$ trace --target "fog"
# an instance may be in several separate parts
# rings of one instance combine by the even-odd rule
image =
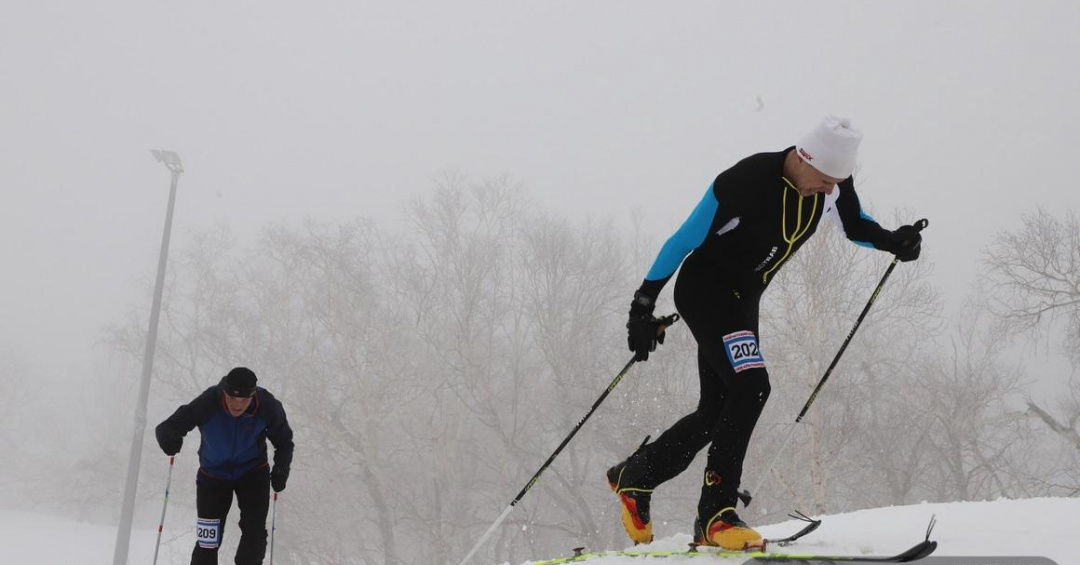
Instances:
[[[143,299],[140,285],[155,265],[168,178],[146,149],[174,148],[187,164],[176,211],[179,246],[185,229],[224,221],[245,235],[278,218],[366,216],[396,219],[401,199],[430,189],[432,177],[450,168],[480,177],[510,173],[545,207],[564,216],[641,217],[647,230],[660,238],[680,223],[714,175],[748,153],[785,147],[826,112],[850,116],[867,136],[861,152],[861,193],[877,210],[907,209],[934,222],[928,240],[941,288],[955,298],[971,285],[980,247],[999,228],[1016,226],[1018,209],[1078,207],[1080,195],[1068,188],[1080,77],[1070,61],[1080,42],[1070,30],[1080,13],[1074,2],[1042,2],[1032,6],[993,2],[764,5],[751,8],[697,3],[663,7],[644,3],[546,3],[532,7],[499,3],[315,3],[190,3],[180,6],[117,1],[104,6],[58,2],[9,5],[0,26],[2,233],[2,308],[8,320],[0,337],[57,375],[88,362],[94,331]]]
[[[930,219],[918,281],[935,290],[943,309],[935,325],[962,325],[977,284],[988,277],[983,258],[999,234],[1023,230],[1023,216],[1043,209],[1060,220],[1080,212],[1072,165],[1080,126],[1080,74],[1074,60],[1080,49],[1080,5],[1075,2],[678,3],[614,2],[282,2],[86,3],[8,2],[0,23],[0,352],[5,361],[4,397],[29,399],[49,416],[48,432],[22,420],[2,424],[29,458],[71,446],[57,430],[114,426],[135,405],[123,389],[137,380],[138,366],[117,349],[110,328],[145,328],[168,191],[169,174],[147,150],[174,149],[183,160],[172,243],[174,258],[196,247],[197,235],[228,228],[240,249],[230,259],[250,258],[267,227],[369,220],[389,241],[409,243],[417,209],[408,203],[433,199],[448,178],[466,178],[461,184],[505,181],[525,209],[642,246],[614,284],[623,294],[598,311],[607,341],[590,336],[603,360],[625,356],[623,337],[605,332],[625,322],[624,308],[661,243],[682,222],[716,174],[750,153],[783,149],[827,113],[849,116],[865,135],[856,179],[860,196],[887,228],[923,217]],[[1071,322],[1058,317],[1009,342],[1007,364],[1023,363],[1022,393],[1044,402],[1066,397],[1073,368],[1061,340]],[[155,388],[151,423],[219,377],[218,366],[206,364],[205,380],[184,390]],[[517,488],[500,485],[482,496],[493,512]],[[106,521],[120,501],[104,496],[97,517]],[[189,270],[169,278],[178,289],[191,282]],[[112,439],[126,454],[123,426]],[[98,407],[115,402],[107,423]]]

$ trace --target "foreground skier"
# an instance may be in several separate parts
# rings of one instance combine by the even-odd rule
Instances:
[[[909,225],[892,231],[883,228],[862,211],[852,178],[862,134],[846,120],[829,116],[793,146],[779,152],[754,154],[719,175],[679,230],[665,243],[631,303],[628,325],[628,344],[637,361],[645,361],[657,345],[658,320],[652,315],[658,294],[681,265],[674,292],[675,305],[697,342],[701,395],[697,410],[679,420],[651,444],[644,444],[628,458],[606,472],[612,490],[620,496],[623,524],[634,543],[647,543],[653,538],[648,506],[654,489],[684,471],[701,449],[710,444],[695,525],[695,542],[731,550],[760,549],[763,545],[761,536],[740,519],[735,510],[744,457],[754,428],[769,395],[770,383],[758,342],[758,317],[761,295],[780,267],[807,241],[825,214],[839,218],[846,236],[852,241],[897,255],[902,262],[918,259],[922,240],[917,228]]]

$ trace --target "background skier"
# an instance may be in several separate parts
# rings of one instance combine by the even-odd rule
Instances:
[[[271,485],[276,493],[285,489],[293,453],[293,435],[281,403],[265,389],[256,386],[257,377],[249,368],[236,367],[216,385],[209,388],[188,404],[179,407],[174,414],[156,427],[156,436],[161,449],[170,457],[180,451],[184,435],[196,427],[200,429],[201,441],[199,450],[200,466],[197,476],[197,542],[192,554],[192,565],[216,565],[226,517],[231,507],[234,493],[241,513],[239,523],[241,535],[235,559],[237,565],[262,565],[267,543],[266,521]],[[266,438],[274,445],[274,463],[272,471],[268,463]]]

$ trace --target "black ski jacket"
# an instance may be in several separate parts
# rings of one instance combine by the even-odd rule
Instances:
[[[766,288],[780,267],[789,260],[816,230],[823,216],[830,215],[838,218],[847,238],[861,245],[886,250],[890,247],[892,232],[883,228],[862,210],[851,176],[839,183],[830,195],[821,194],[804,198],[782,174],[785,155],[795,147],[779,152],[759,153],[746,158],[718,175],[700,202],[676,233],[668,239],[646,276],[640,291],[654,299],[681,264],[682,276],[709,277],[737,290],[759,294]]]

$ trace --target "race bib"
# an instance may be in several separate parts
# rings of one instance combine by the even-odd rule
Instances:
[[[199,518],[197,522],[197,542],[199,547],[210,549],[215,549],[220,546],[221,538],[221,519],[207,519]]]
[[[723,338],[726,354],[736,373],[749,369],[764,367],[764,360],[761,354],[757,339],[753,332],[745,330],[726,335]]]

